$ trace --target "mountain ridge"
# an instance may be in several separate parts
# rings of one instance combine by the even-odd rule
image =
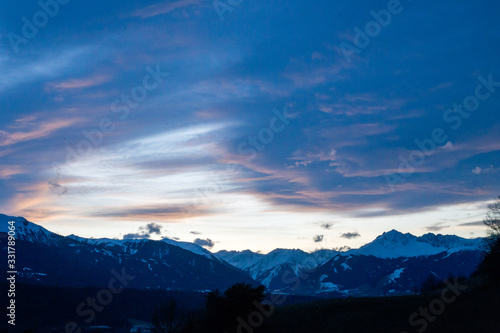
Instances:
[[[213,253],[193,243],[180,242],[166,238],[160,240],[134,239],[85,238],[74,235],[64,236],[56,234],[21,217],[10,217],[0,213],[0,233],[7,233],[7,220],[16,220],[16,233],[18,241],[23,243],[16,246],[20,252],[25,251],[26,264],[20,273],[21,280],[28,283],[76,286],[82,286],[87,283],[96,286],[104,283],[103,276],[94,277],[94,271],[101,272],[124,265],[142,277],[133,283],[136,288],[156,288],[170,290],[207,290],[215,288],[223,289],[236,282],[260,283],[272,292],[302,295],[325,295],[335,297],[407,294],[420,285],[430,273],[443,280],[450,274],[470,275],[483,256],[482,238],[466,239],[455,235],[427,234],[418,236],[393,230],[384,233],[358,249],[321,249],[311,252],[295,249],[276,249],[266,254],[249,251],[221,251]],[[69,266],[61,270],[61,262]]]
[[[410,233],[403,233],[397,230],[393,229],[392,230],[384,232],[372,241],[363,245],[357,249],[348,249],[347,251],[332,249],[321,248],[311,252],[307,252],[300,249],[295,249],[277,248],[265,254],[248,250],[239,251],[231,250],[221,250],[214,253],[196,244],[188,242],[178,241],[165,237],[160,240],[168,244],[180,247],[194,253],[209,257],[214,256],[218,258],[226,257],[235,257],[240,254],[254,256],[256,260],[260,259],[265,256],[285,251],[299,251],[303,253],[312,254],[324,252],[352,254],[367,254],[370,245],[374,244],[381,245],[390,243],[402,245],[409,245],[413,240],[423,244],[427,244],[435,248],[435,251],[444,251],[459,247],[476,247],[485,239],[480,237],[476,238],[464,238],[456,235],[450,234],[445,235],[441,234],[427,233],[421,236],[416,236]],[[8,232],[6,223],[11,220],[16,221],[16,233],[21,234],[28,238],[38,234],[49,235],[57,237],[66,237],[96,245],[103,243],[109,243],[120,244],[129,241],[141,241],[141,238],[133,239],[99,238],[88,238],[82,237],[72,234],[67,236],[63,236],[49,230],[35,223],[29,221],[22,217],[17,217],[0,214],[0,232]],[[423,253],[424,256],[429,253]]]

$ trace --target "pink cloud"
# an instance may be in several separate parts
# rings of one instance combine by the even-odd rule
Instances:
[[[48,89],[62,90],[71,89],[78,89],[90,87],[97,86],[109,81],[111,79],[107,76],[99,75],[94,77],[89,78],[77,79],[72,79],[65,81],[57,83],[49,83],[47,86]]]
[[[1,166],[0,169],[0,179],[7,179],[11,177],[12,176],[24,173],[26,171],[20,166]]]
[[[34,125],[28,123],[29,129],[22,131],[8,132],[0,129],[0,147],[5,146],[11,145],[22,142],[36,139],[50,135],[53,132],[62,128],[67,127],[77,122],[77,119],[72,119],[68,120],[61,120],[50,122],[44,122]]]

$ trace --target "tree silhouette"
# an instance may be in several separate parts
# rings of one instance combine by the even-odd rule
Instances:
[[[235,332],[238,325],[238,318],[247,318],[248,314],[256,310],[255,302],[260,303],[263,301],[265,288],[264,286],[253,287],[252,285],[244,283],[237,283],[229,288],[222,294],[217,290],[210,292],[207,296],[206,309],[207,307],[207,325],[205,326],[206,332]]]
[[[483,260],[478,269],[478,272],[484,274],[489,278],[490,282],[495,282],[500,280],[500,195],[494,202],[488,205],[488,210],[483,221],[485,225],[489,227],[489,236],[487,246],[487,252]]]
[[[484,219],[483,223],[490,228],[489,233],[492,238],[496,240],[496,239],[500,238],[500,195],[493,203],[488,205],[488,210]]]
[[[420,288],[421,293],[426,293],[435,290],[438,283],[436,276],[431,273],[422,284],[421,289]]]
[[[181,332],[184,322],[184,317],[179,309],[175,300],[172,300],[155,311],[152,322],[154,327],[154,333],[174,333]]]

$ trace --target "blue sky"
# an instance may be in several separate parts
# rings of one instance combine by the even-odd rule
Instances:
[[[500,193],[500,124],[498,113],[500,102],[500,37],[499,4],[495,1],[356,1],[216,2],[193,0],[165,1],[42,1],[43,6],[33,1],[1,2],[0,31],[0,212],[23,216],[59,233],[95,237],[118,237],[141,230],[150,222],[162,225],[162,236],[188,241],[198,238],[213,242],[212,250],[228,249],[268,251],[277,247],[309,249],[358,246],[391,229],[418,234],[429,232],[453,233],[466,237],[485,235],[481,222],[487,203]]]

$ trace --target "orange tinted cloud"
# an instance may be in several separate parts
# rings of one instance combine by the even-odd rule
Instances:
[[[49,135],[53,132],[62,128],[67,127],[77,122],[77,119],[71,119],[67,120],[60,120],[49,122],[42,122],[33,126],[30,125],[28,130],[22,131],[20,130],[11,132],[0,130],[0,147],[5,146],[11,145],[40,138],[45,137]]]
[[[59,90],[74,89],[79,89],[84,88],[101,85],[101,84],[109,81],[111,79],[107,76],[101,75],[89,78],[77,79],[72,79],[57,83],[49,83],[46,88]]]
[[[7,179],[14,175],[16,175],[24,173],[25,171],[22,167],[15,165],[17,166],[10,166],[6,165],[8,166],[0,166],[0,179]]]

